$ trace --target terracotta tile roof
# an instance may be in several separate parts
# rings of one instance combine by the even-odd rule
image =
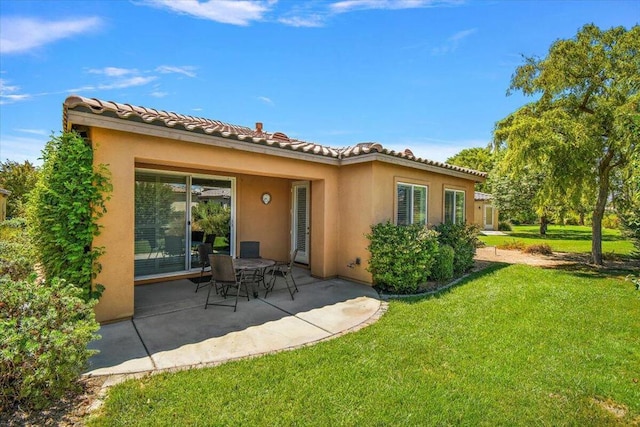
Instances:
[[[73,95],[66,99],[63,106],[63,128],[67,129],[67,116],[69,110],[78,110],[130,120],[140,121],[150,124],[161,124],[169,128],[179,129],[248,142],[338,159],[354,158],[358,156],[376,153],[414,161],[420,163],[484,178],[486,173],[447,164],[417,157],[408,148],[403,152],[398,152],[384,148],[381,144],[372,142],[358,144],[344,148],[334,148],[292,138],[281,132],[268,133],[262,130],[262,124],[255,130],[248,127],[234,125],[215,120],[195,117],[161,110],[78,96]]]

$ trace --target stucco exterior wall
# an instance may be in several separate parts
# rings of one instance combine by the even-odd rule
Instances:
[[[107,164],[111,172],[113,191],[107,205],[107,213],[99,220],[104,230],[94,243],[105,248],[105,255],[101,258],[102,270],[95,281],[106,288],[96,310],[97,320],[101,322],[131,317],[134,313],[134,276],[135,168],[178,172],[186,174],[223,176],[235,178],[235,233],[236,252],[242,240],[256,240],[261,242],[261,256],[285,261],[291,250],[292,186],[295,181],[310,182],[309,239],[309,267],[312,275],[324,278],[338,276],[369,283],[372,277],[366,270],[369,256],[367,235],[371,225],[388,220],[395,221],[397,205],[396,184],[402,182],[428,186],[428,224],[437,224],[443,221],[445,188],[465,191],[467,223],[474,219],[473,180],[466,179],[379,161],[352,162],[341,166],[296,158],[270,155],[270,150],[253,147],[251,152],[228,147],[230,141],[219,138],[227,147],[181,140],[179,133],[168,132],[166,138],[98,127],[92,127],[89,136],[96,149],[94,162]],[[266,206],[261,202],[261,195],[265,192],[272,194],[272,202]],[[361,265],[355,265],[356,258],[360,258]],[[215,141],[216,137],[207,137],[207,141]]]

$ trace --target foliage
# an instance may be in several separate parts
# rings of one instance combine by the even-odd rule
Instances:
[[[401,426],[421,425],[498,426],[609,426],[634,425],[640,415],[640,390],[637,382],[640,327],[640,292],[630,290],[629,282],[601,275],[585,275],[570,271],[504,265],[472,275],[458,286],[435,297],[390,301],[388,311],[376,323],[350,334],[299,349],[226,363],[216,367],[146,376],[111,386],[99,415],[86,421],[89,426],[128,426],[180,424],[196,425]],[[617,417],[602,407],[605,399],[621,410]],[[249,404],[238,405],[238,395]],[[213,395],[216,400],[215,410],[211,410]]]
[[[616,210],[625,233],[633,242],[635,247],[634,255],[640,259],[640,153],[637,153],[627,169],[623,171],[621,183],[616,201]]]
[[[528,245],[522,250],[524,253],[531,254],[552,255],[553,253],[552,248],[546,243],[539,243],[541,244],[536,244]]]
[[[555,41],[545,58],[525,58],[524,64],[518,67],[513,75],[509,91],[520,91],[527,96],[537,96],[538,100],[522,107],[498,123],[494,132],[495,149],[505,151],[502,159],[514,176],[526,165],[545,173],[538,195],[538,201],[563,200],[576,204],[592,199],[592,261],[597,264],[602,264],[602,218],[612,187],[612,178],[617,171],[627,166],[640,147],[638,135],[640,128],[640,60],[640,26],[636,25],[629,30],[619,27],[604,31],[590,24],[584,26],[573,39]]]
[[[447,159],[446,163],[479,171],[490,173],[494,167],[494,159],[490,147],[483,148],[479,147],[465,148],[455,155]],[[489,180],[475,185],[475,190],[482,192],[489,193],[491,188]]]
[[[430,278],[438,282],[445,282],[452,279],[454,275],[454,259],[455,255],[454,250],[451,246],[447,245],[439,246],[439,249],[435,257],[435,261],[431,273]]]
[[[602,220],[602,225],[604,228],[611,229],[619,229],[621,224],[620,219],[617,215],[613,213],[609,213],[604,216]]]
[[[213,202],[207,202],[205,203],[198,203],[194,208],[192,212],[196,227],[198,227],[206,233],[206,236],[211,235],[221,236],[223,237],[228,235],[230,228],[231,212],[229,208],[219,203]]]
[[[11,218],[25,215],[25,207],[29,192],[35,187],[38,177],[38,169],[27,160],[23,164],[10,160],[4,162],[0,162],[0,188],[7,190],[11,192],[7,201],[7,217]]]
[[[371,233],[366,236],[371,241],[368,247],[371,256],[367,270],[372,274],[375,285],[394,293],[403,294],[415,292],[420,284],[425,282],[430,275],[438,248],[437,233],[418,224],[402,226],[397,226],[389,221],[371,226]]]
[[[84,299],[99,298],[103,287],[97,284],[92,286],[92,280],[97,276],[101,267],[98,258],[104,252],[104,248],[92,246],[93,240],[101,231],[97,221],[106,211],[105,203],[112,189],[106,165],[93,166],[93,150],[90,144],[75,132],[65,133],[58,137],[52,136],[43,151],[43,165],[38,182],[29,201],[29,216],[33,240],[38,249],[41,263],[48,278],[59,277],[74,285],[83,289]]]
[[[526,244],[522,241],[514,239],[513,239],[506,241],[495,246],[499,249],[506,250],[517,250],[521,251],[525,249],[526,248]]]
[[[476,248],[478,244],[478,235],[479,229],[477,225],[469,225],[462,223],[458,224],[444,223],[433,227],[439,233],[438,238],[439,245],[447,245],[452,247],[455,253],[454,260],[454,276],[459,276],[463,274],[473,267]]]
[[[94,301],[87,303],[82,300],[82,290],[68,285],[65,281],[55,278],[43,283],[37,282],[34,275],[25,280],[14,281],[6,277],[0,278],[0,333],[3,343],[0,349],[0,409],[18,403],[31,407],[40,408],[54,401],[72,388],[88,359],[95,351],[87,350],[87,344],[98,337],[95,333],[98,329],[93,310]]]
[[[511,221],[516,224],[529,223],[534,223],[538,217],[536,210],[540,203],[538,201],[536,197],[540,189],[544,174],[536,172],[532,172],[531,168],[524,166],[517,175],[510,173],[510,168],[506,167],[504,161],[492,171],[491,189],[494,199],[494,205],[499,211],[501,218]]]
[[[501,231],[512,231],[512,224],[508,221],[499,221],[498,226],[498,230]]]
[[[24,280],[34,269],[35,249],[26,232],[26,222],[23,218],[17,217],[0,223],[0,276],[8,275],[13,280]]]

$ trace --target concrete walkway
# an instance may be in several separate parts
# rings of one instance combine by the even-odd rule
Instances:
[[[304,270],[295,272],[299,290],[293,302],[280,278],[275,291],[265,298],[262,290],[258,299],[240,299],[236,313],[231,307],[211,306],[204,310],[207,287],[195,293],[195,285],[188,279],[136,287],[135,298],[136,313],[132,320],[101,326],[99,333],[103,339],[92,342],[89,347],[101,351],[90,359],[86,376],[119,375],[213,365],[229,360],[264,354],[314,343],[366,325],[379,318],[383,307],[375,290],[369,286],[338,279],[322,281],[311,278]]]

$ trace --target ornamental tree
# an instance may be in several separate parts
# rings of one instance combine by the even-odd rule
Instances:
[[[525,105],[496,124],[494,131],[494,144],[496,149],[505,151],[502,160],[513,173],[526,166],[545,172],[541,190],[548,198],[578,200],[591,200],[592,222],[592,262],[602,265],[602,219],[612,188],[612,179],[618,170],[626,168],[640,148],[640,128],[638,121],[640,110],[640,26],[636,25],[629,30],[619,27],[603,31],[592,23],[581,28],[573,39],[554,41],[545,58],[525,57],[524,64],[518,67],[513,75],[508,93],[520,91],[527,96],[536,96],[537,100]]]

